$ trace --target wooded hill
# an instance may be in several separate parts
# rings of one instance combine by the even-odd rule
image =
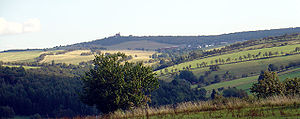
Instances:
[[[211,46],[222,46],[240,41],[244,41],[254,39],[258,39],[271,36],[278,36],[286,34],[296,33],[300,33],[300,27],[296,27],[294,28],[275,29],[267,30],[251,31],[243,32],[239,32],[219,35],[197,36],[130,36],[122,36],[119,34],[109,37],[88,42],[79,43],[65,46],[59,46],[52,48],[55,49],[63,50],[70,49],[143,49],[157,49],[161,48],[180,47],[197,47],[202,46],[200,47]]]

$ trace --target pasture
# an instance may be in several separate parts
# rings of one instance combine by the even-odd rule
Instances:
[[[300,44],[296,44],[294,45],[290,45],[278,47],[267,48],[252,50],[250,50],[238,52],[227,54],[215,56],[204,58],[182,63],[177,65],[171,66],[164,69],[162,69],[162,73],[166,73],[166,69],[169,71],[177,69],[177,71],[182,70],[187,67],[191,66],[190,68],[198,70],[203,70],[200,68],[201,69],[197,69],[197,64],[201,64],[203,62],[207,63],[207,65],[213,65],[217,64],[216,61],[216,60],[223,59],[225,64],[233,63],[238,62],[248,62],[249,59],[250,61],[254,60],[254,57],[253,59],[252,55],[258,55],[260,51],[262,53],[257,57],[255,58],[256,59],[263,58],[265,53],[269,53],[270,52],[275,53],[271,56],[282,56],[286,54],[286,53],[290,53],[294,51],[296,47],[300,47]],[[264,61],[258,63],[270,62],[270,61],[263,59],[262,60]],[[247,57],[249,53],[251,56],[250,58],[244,58],[246,55]],[[274,58],[270,58],[270,60],[274,60]],[[159,74],[160,71],[155,72]],[[300,58],[300,56],[296,56],[298,57],[299,60]],[[230,60],[226,61],[229,57]],[[241,61],[240,58],[240,57],[242,57]],[[275,54],[276,52],[279,54]],[[280,58],[280,59],[284,60],[281,58]],[[219,61],[218,64],[220,64]]]
[[[21,66],[25,69],[36,69],[41,67],[29,66]],[[20,65],[3,65],[1,66],[12,67],[20,67]]]
[[[0,53],[0,61],[7,62],[32,62],[36,61],[35,58],[39,57],[41,54],[46,53],[52,53],[55,55],[46,55],[44,59],[39,62],[42,63],[50,63],[54,60],[55,64],[56,63],[77,64],[81,62],[84,62],[89,61],[94,59],[94,55],[81,55],[81,53],[89,53],[92,51],[88,50],[78,50],[67,52],[63,54],[54,54],[63,50],[45,51],[41,51],[43,50],[39,51],[28,51],[12,52],[8,52]],[[147,61],[151,59],[153,59],[148,57],[157,52],[153,51],[149,51],[135,50],[101,50],[101,53],[111,53],[109,54],[120,52],[124,53],[129,56],[129,55],[133,56],[131,60],[128,61],[132,62],[143,61]]]
[[[36,58],[40,56],[42,54],[46,52],[42,51],[23,51],[21,52],[8,52],[0,53],[0,61],[7,62],[33,62],[34,60],[34,58]]]
[[[54,55],[48,55],[40,62],[45,62],[49,63],[53,61],[52,60],[57,63],[58,63],[77,64],[84,61],[89,61],[94,59],[94,55],[91,55],[81,56],[81,53],[86,53],[91,51],[89,50],[77,50],[69,52],[68,52],[64,54]],[[132,62],[139,61],[146,61],[152,58],[148,57],[155,53],[154,51],[149,51],[131,50],[101,50],[101,53],[111,53],[109,54],[120,52],[124,53],[129,56],[130,54],[132,57],[132,59],[128,61],[134,61]]]
[[[239,89],[242,89],[248,92],[248,94],[250,90],[249,88],[254,84],[252,83],[256,83],[259,76],[260,75],[255,75],[257,76],[254,76],[243,78],[238,79],[229,81],[222,82],[214,84],[204,87],[202,88],[204,88],[209,92],[214,89],[217,89],[223,87],[225,88],[230,87],[235,87]],[[296,68],[278,74],[281,81],[283,81],[287,78],[291,78],[300,77],[300,68]]]

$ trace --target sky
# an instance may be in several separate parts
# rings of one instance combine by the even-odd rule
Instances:
[[[213,35],[236,32],[271,29],[294,27],[300,27],[300,0],[0,0],[0,51],[11,49],[40,48],[47,48],[61,45],[65,45],[95,40],[114,35],[120,32],[123,36],[131,35],[138,36],[161,35]]]

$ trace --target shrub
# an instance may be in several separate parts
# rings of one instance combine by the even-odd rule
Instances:
[[[226,97],[236,97],[241,98],[248,97],[248,96],[247,92],[241,89],[236,89],[235,87],[233,88],[229,88],[224,90],[223,92],[223,96]]]
[[[257,97],[261,97],[264,98],[276,95],[283,95],[285,91],[285,85],[281,82],[280,82],[278,78],[277,73],[273,72],[265,71],[264,73],[259,76],[259,78],[258,83],[253,84],[253,86],[249,89],[251,90],[250,92],[254,93]]]
[[[284,81],[285,89],[285,94],[288,95],[295,95],[300,94],[300,78],[290,78],[292,79],[287,79]]]
[[[0,117],[3,118],[1,117],[8,118],[13,118],[15,116],[15,112],[14,112],[13,108],[12,108],[8,106],[0,106]]]

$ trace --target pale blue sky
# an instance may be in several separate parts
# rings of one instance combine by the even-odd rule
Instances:
[[[300,27],[300,0],[0,0],[0,50],[23,48],[38,48],[53,47],[57,45],[64,45],[93,40],[107,37],[119,32],[123,35],[135,35],[139,36],[148,35],[206,35],[228,33],[241,31],[258,30],[292,27]]]

